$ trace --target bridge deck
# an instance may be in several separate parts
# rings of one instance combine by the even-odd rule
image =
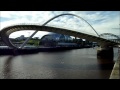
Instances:
[[[86,39],[93,42],[97,42],[102,46],[112,46],[119,45],[120,43],[118,42],[111,41],[97,36],[91,35],[89,33],[89,35],[82,32],[77,32],[79,31],[70,30],[61,28],[46,26],[32,25],[14,25],[16,26],[7,27],[1,30],[1,34],[0,32],[1,37],[6,45],[10,46],[11,47],[16,48],[10,41],[8,36],[12,33],[16,31],[25,30],[31,30],[42,31],[46,31],[51,32],[58,33],[66,35],[73,36]]]

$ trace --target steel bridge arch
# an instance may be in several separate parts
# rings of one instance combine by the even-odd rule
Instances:
[[[116,38],[118,40],[113,39],[115,40],[111,40],[112,41],[120,43],[120,37],[111,33],[102,33],[104,34],[100,34],[100,36],[101,38],[107,35],[110,36],[112,36]],[[107,39],[109,40],[111,39]],[[106,38],[105,37],[105,39],[106,39]]]
[[[116,37],[118,39],[120,39],[120,37],[111,33],[103,33],[99,35],[101,36],[99,37],[101,37],[105,35],[110,35]]]

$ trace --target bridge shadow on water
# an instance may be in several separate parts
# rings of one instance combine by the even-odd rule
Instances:
[[[100,70],[99,70],[101,73],[100,72],[101,76],[106,77],[106,79],[109,79],[108,75],[109,77],[111,73],[114,66],[114,62],[115,64],[114,60],[114,56],[111,56],[107,57],[109,56],[105,57],[101,56],[97,56],[98,65]]]
[[[115,49],[111,48],[108,50],[104,50],[97,52],[97,60],[101,69],[104,70],[112,70],[114,63],[114,50]]]
[[[101,70],[105,70],[103,69],[107,70],[111,70],[113,68],[114,62],[113,57],[102,57],[98,56],[97,59],[98,62],[101,69]]]
[[[11,75],[12,65],[13,61],[12,63],[14,57],[13,56],[9,56],[5,61],[3,68],[3,72],[2,70],[3,74],[3,78],[6,79],[11,79]]]

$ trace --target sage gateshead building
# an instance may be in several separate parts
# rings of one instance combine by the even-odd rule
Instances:
[[[46,35],[45,35],[41,38],[40,45],[42,45],[48,47],[52,47],[50,46],[57,47],[62,47],[62,46],[66,47],[70,47],[77,46],[77,44],[75,43],[73,43],[73,38],[67,35],[60,34],[56,33],[51,33]]]

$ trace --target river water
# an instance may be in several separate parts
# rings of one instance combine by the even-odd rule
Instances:
[[[105,59],[97,58],[97,48],[87,48],[83,49],[78,49],[70,50],[55,52],[41,52],[37,54],[30,55],[16,56],[17,57],[9,56],[0,56],[0,79],[109,79],[111,73],[115,60],[117,60],[118,53],[118,49],[116,47],[114,50],[114,58],[109,58],[109,60]]]

